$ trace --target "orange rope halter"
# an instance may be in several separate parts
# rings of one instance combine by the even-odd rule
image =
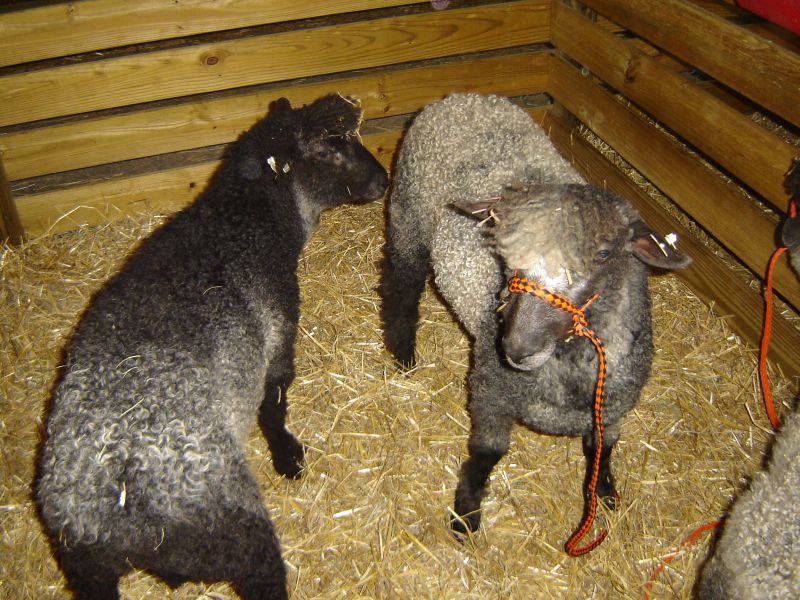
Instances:
[[[765,303],[764,324],[760,347],[759,362],[759,376],[766,413],[774,430],[779,431],[781,426],[775,410],[767,372],[767,357],[772,328],[773,302],[773,272],[779,258],[788,248],[784,245],[776,249],[770,258],[767,269],[764,293]],[[788,212],[790,217],[796,217],[797,209],[794,201],[790,201]]]
[[[509,280],[508,289],[510,293],[527,293],[570,315],[573,322],[571,332],[578,336],[587,338],[596,348],[598,355],[598,374],[594,406],[594,418],[597,435],[596,449],[593,464],[592,473],[589,483],[589,508],[578,530],[574,532],[565,545],[567,553],[574,557],[581,556],[592,551],[605,540],[608,531],[604,528],[594,540],[582,547],[578,547],[579,542],[591,531],[597,512],[597,487],[602,448],[603,432],[603,408],[604,388],[607,368],[605,351],[602,343],[593,330],[589,329],[585,313],[586,308],[599,296],[593,294],[581,308],[576,308],[569,299],[548,290],[534,281],[516,275]]]

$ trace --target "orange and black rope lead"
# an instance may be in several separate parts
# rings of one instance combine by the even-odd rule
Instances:
[[[595,453],[589,485],[589,507],[578,529],[574,532],[565,545],[566,551],[570,556],[577,557],[589,553],[602,543],[609,532],[604,528],[590,543],[579,547],[580,542],[588,535],[592,528],[597,514],[597,490],[603,438],[603,401],[607,367],[605,351],[602,342],[588,325],[584,310],[599,296],[594,295],[579,309],[569,299],[548,290],[536,282],[516,275],[509,280],[508,288],[510,293],[527,293],[570,315],[573,321],[572,331],[575,335],[587,338],[594,346],[598,354],[598,373],[594,405],[594,425],[597,436]]]

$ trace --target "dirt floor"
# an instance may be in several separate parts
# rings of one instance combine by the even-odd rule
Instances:
[[[376,288],[383,235],[383,206],[346,207],[326,215],[299,264],[304,303],[297,349],[297,379],[290,390],[289,428],[309,446],[307,471],[300,481],[286,481],[274,472],[265,442],[255,429],[248,443],[249,460],[282,541],[292,599],[427,598],[435,599],[642,598],[648,577],[694,528],[717,518],[759,465],[771,435],[757,385],[755,353],[742,345],[723,323],[673,275],[652,280],[656,353],[652,377],[638,406],[625,420],[613,464],[623,505],[616,513],[602,515],[611,530],[608,540],[584,558],[568,558],[562,546],[581,519],[584,463],[579,440],[543,436],[516,428],[509,455],[495,469],[484,506],[482,531],[466,543],[457,543],[447,526],[459,465],[465,456],[469,422],[464,406],[469,343],[431,289],[425,292],[419,338],[419,366],[407,375],[396,370],[381,341]],[[0,599],[51,599],[68,597],[33,508],[29,492],[45,402],[57,370],[60,348],[91,296],[143,236],[160,221],[157,215],[146,215],[104,227],[46,236],[0,254],[0,450]],[[687,598],[714,534],[706,534],[671,562],[655,583],[652,598]],[[221,599],[236,597],[226,585],[188,584],[172,592],[153,577],[134,572],[121,584],[124,598]],[[783,412],[795,390],[777,374],[772,379]]]

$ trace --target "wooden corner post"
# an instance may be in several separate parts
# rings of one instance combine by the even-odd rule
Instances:
[[[16,245],[20,244],[25,240],[24,229],[20,220],[16,205],[12,196],[9,183],[3,163],[2,156],[0,156],[0,241],[8,240],[11,243]]]

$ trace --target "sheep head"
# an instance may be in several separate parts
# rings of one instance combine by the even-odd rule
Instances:
[[[797,214],[797,209],[800,204],[800,159],[795,159],[784,181],[784,186],[790,198],[790,207],[794,207],[794,211],[790,210],[789,215],[782,225],[781,233],[782,243],[788,247],[792,266],[799,275],[800,273],[800,214]]]
[[[568,299],[576,306],[582,306],[595,292],[601,296],[591,307],[594,312],[605,310],[617,300],[628,270],[640,263],[659,269],[674,269],[689,266],[691,260],[653,232],[640,217],[637,211],[621,198],[592,186],[576,184],[553,184],[506,190],[499,196],[488,200],[458,204],[457,208],[491,225],[488,229],[495,250],[503,260],[508,278],[516,273]],[[500,294],[506,300],[501,310],[503,322],[502,346],[510,365],[521,370],[536,370],[552,355],[559,340],[565,338],[572,323],[569,315],[525,294],[509,294],[505,291]]]
[[[232,164],[242,178],[256,185],[276,185],[290,188],[300,207],[304,227],[308,232],[316,226],[322,211],[346,203],[361,203],[381,198],[388,185],[388,176],[385,169],[361,143],[358,131],[363,114],[357,101],[332,93],[300,108],[293,108],[285,97],[271,103],[268,115],[247,132],[231,150]]]
[[[290,163],[297,193],[309,199],[319,211],[345,203],[361,203],[381,198],[388,185],[388,176],[386,171],[369,151],[361,143],[358,131],[361,123],[362,113],[360,106],[355,100],[333,93],[295,111],[298,126],[294,129],[295,147]]]

